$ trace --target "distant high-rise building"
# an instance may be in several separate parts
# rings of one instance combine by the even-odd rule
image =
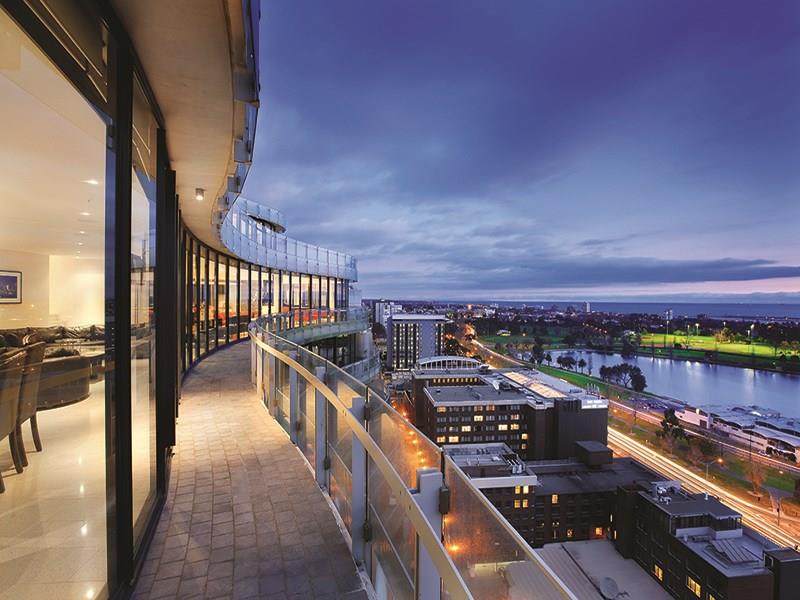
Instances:
[[[387,328],[387,321],[390,316],[404,312],[403,311],[403,306],[394,302],[382,300],[374,302],[373,322],[378,323]]]
[[[590,302],[586,301],[585,303],[584,301],[584,312],[587,313],[587,314],[591,312],[591,307]]]
[[[421,359],[437,356],[443,354],[444,334],[444,328],[447,318],[441,315],[413,314],[395,314],[388,317],[386,326],[387,332],[387,365],[394,370],[409,370]]]

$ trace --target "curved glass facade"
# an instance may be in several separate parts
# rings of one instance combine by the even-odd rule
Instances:
[[[184,371],[210,352],[230,343],[248,338],[248,324],[258,317],[284,313],[292,316],[302,309],[313,319],[319,320],[341,309],[347,308],[349,301],[349,281],[343,278],[303,273],[256,264],[216,250],[203,243],[187,227],[182,227],[181,234],[182,259],[181,282],[184,298],[181,329],[182,341],[181,366]],[[343,359],[351,355],[345,342],[336,350]]]

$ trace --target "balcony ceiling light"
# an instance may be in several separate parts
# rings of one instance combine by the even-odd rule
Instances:
[[[203,201],[204,199],[204,189],[202,188],[196,188],[195,195],[195,199],[198,201]]]
[[[86,179],[88,180],[83,180],[83,184],[84,183],[95,186],[99,185],[99,181],[95,179]]]

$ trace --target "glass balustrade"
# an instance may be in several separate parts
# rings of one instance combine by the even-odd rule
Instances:
[[[254,381],[268,408],[307,459],[320,485],[327,491],[347,531],[355,558],[363,564],[379,596],[398,599],[424,597],[494,599],[536,598],[553,599],[576,598],[464,474],[435,444],[392,408],[387,399],[346,371],[284,337],[291,327],[359,314],[359,309],[289,316],[285,314],[261,318],[250,324]],[[422,482],[426,474],[437,478],[435,510],[424,509]]]
[[[336,277],[353,281],[357,280],[357,260],[352,256],[293,239],[276,230],[273,226],[278,225],[280,230],[285,228],[285,221],[281,212],[240,196],[233,204],[220,224],[220,236],[223,243],[230,251],[245,260],[268,267],[295,272]]]

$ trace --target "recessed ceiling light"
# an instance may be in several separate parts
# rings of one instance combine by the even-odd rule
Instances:
[[[84,235],[87,233],[83,230],[80,230],[79,233],[80,235]]]
[[[202,188],[196,188],[195,197],[196,201],[203,201],[204,199],[204,189]]]
[[[84,183],[95,186],[99,185],[99,181],[95,179],[86,179],[88,180],[83,180]]]
[[[90,216],[90,213],[86,211],[83,211],[79,214],[82,216]]]

